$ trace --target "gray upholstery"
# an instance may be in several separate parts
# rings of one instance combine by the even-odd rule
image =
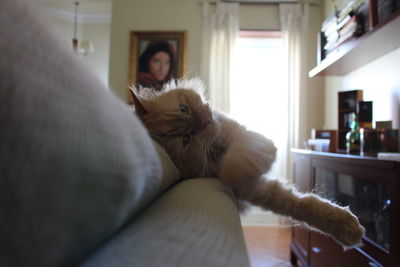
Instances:
[[[223,185],[216,178],[199,178],[184,181],[171,188],[146,210],[131,224],[79,267],[106,267],[110,266],[127,267],[132,266],[171,267],[205,267],[209,266],[232,267],[241,267],[250,266],[243,238],[238,211],[232,197],[231,190]]]
[[[0,0],[0,250],[0,266],[15,267],[102,266],[248,266],[248,261],[237,211],[229,190],[214,179],[199,179],[177,183],[180,178],[179,172],[163,149],[152,141],[141,123],[127,106],[103,86],[72,52],[55,39],[49,29],[38,20],[31,8],[22,0]]]
[[[81,63],[77,57],[63,47],[36,18],[29,8],[20,1],[2,0],[0,6],[0,103],[0,266],[67,266],[78,261],[93,250],[101,242],[107,239],[159,193],[161,187],[166,188],[168,184],[162,184],[161,165],[151,140],[142,125],[127,106],[105,88]]]

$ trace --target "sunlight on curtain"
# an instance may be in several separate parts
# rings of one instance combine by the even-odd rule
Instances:
[[[288,90],[285,82],[287,79],[287,72],[285,58],[285,51],[282,38],[246,38],[240,37],[237,42],[235,65],[233,71],[232,84],[230,98],[230,115],[251,130],[261,133],[274,142],[278,149],[277,159],[269,175],[276,178],[283,178],[286,174],[285,160],[283,160],[286,156],[288,132]]]
[[[301,145],[301,138],[300,129],[306,127],[307,123],[307,98],[308,92],[307,87],[308,75],[307,62],[308,52],[307,48],[309,17],[309,4],[304,3],[300,4],[279,4],[279,14],[284,43],[288,78],[285,83],[288,89],[288,113],[288,128],[287,151],[287,156],[286,160],[288,164],[287,173],[287,177],[291,180],[293,175],[292,164],[292,159],[290,151],[291,148],[299,148]]]
[[[229,106],[230,80],[233,52],[239,29],[239,5],[236,3],[224,3],[218,2],[214,11],[210,8],[209,3],[203,3],[203,34],[202,47],[201,70],[201,76],[208,90],[208,97],[210,102],[213,107],[220,111],[229,112]]]

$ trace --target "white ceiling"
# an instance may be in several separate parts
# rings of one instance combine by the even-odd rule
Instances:
[[[78,13],[83,15],[87,14],[88,15],[111,15],[112,0],[78,0],[80,1],[74,0],[27,0],[34,3],[47,8],[48,10],[52,9],[65,12],[74,12],[75,8],[75,2],[79,2]]]

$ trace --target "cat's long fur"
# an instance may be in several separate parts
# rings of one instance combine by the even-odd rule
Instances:
[[[341,207],[312,193],[303,194],[280,180],[270,179],[265,175],[275,160],[276,149],[272,142],[260,134],[248,130],[237,122],[218,112],[211,109],[202,95],[203,87],[200,80],[188,80],[168,85],[161,93],[145,89],[132,91],[136,112],[153,138],[163,146],[185,178],[215,176],[232,189],[237,200],[246,201],[278,214],[291,217],[323,232],[331,236],[344,247],[359,245],[364,234],[364,229],[347,207]]]

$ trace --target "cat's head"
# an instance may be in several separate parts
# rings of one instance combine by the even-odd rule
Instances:
[[[162,145],[177,166],[181,170],[183,177],[197,177],[203,175],[216,175],[210,171],[209,151],[217,135],[218,129],[214,119],[212,111],[201,95],[192,89],[176,88],[158,92],[137,92],[132,91],[132,95],[136,113],[148,130],[151,136]]]

